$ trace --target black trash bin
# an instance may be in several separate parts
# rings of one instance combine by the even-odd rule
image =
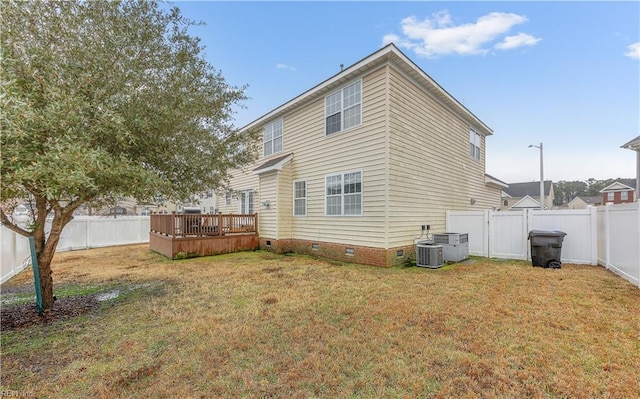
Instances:
[[[531,251],[532,265],[535,266],[547,268],[561,268],[561,255],[562,243],[566,233],[559,231],[551,231],[533,230],[529,232],[529,239],[531,242]]]

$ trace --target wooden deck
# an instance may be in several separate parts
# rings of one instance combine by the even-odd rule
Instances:
[[[258,214],[225,214],[207,215],[195,214],[152,214],[150,220],[150,249],[172,259],[212,255],[259,248],[258,223]]]

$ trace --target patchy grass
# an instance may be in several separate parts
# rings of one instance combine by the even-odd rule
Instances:
[[[259,251],[170,262],[140,245],[56,254],[53,267],[55,283],[60,287],[77,287],[79,293],[88,293],[80,287],[138,286],[92,313],[52,324],[32,326],[2,333],[2,389],[31,393],[40,398],[254,397],[311,398],[340,397],[439,398],[462,397],[502,398],[507,397],[553,398],[638,397],[637,371],[640,367],[640,290],[600,267],[565,265],[559,270],[534,268],[525,262],[498,262],[476,259],[476,263],[434,270],[402,267],[389,269],[347,264],[334,264],[302,256],[281,256]],[[28,270],[1,287],[33,284]]]

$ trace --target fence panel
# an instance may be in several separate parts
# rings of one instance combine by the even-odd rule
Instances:
[[[99,247],[121,245],[148,242],[149,238],[148,236],[150,227],[149,222],[149,217],[143,216],[120,216],[117,218],[106,218],[92,219],[88,221],[87,228],[89,240],[88,241],[88,247]],[[141,235],[141,229],[146,229],[145,237]]]
[[[562,250],[562,261],[597,265],[597,216],[595,208],[582,210],[528,210],[499,212],[489,211],[447,211],[447,230],[453,232],[470,232],[470,254],[497,258],[526,260],[530,258],[530,244],[528,238],[529,230],[559,230],[567,233]],[[484,242],[474,242],[474,252],[471,251],[471,231],[477,232],[473,235]],[[489,248],[488,252],[482,252],[479,248]],[[488,227],[479,227],[485,223]],[[481,233],[486,230],[486,234]]]
[[[606,266],[606,259],[608,258],[607,251],[607,242],[608,232],[607,228],[608,224],[608,218],[606,212],[606,207],[600,205],[597,209],[597,260],[600,265]]]
[[[84,249],[89,247],[88,238],[88,229],[89,217],[74,217],[74,219],[66,225],[62,231],[57,247],[58,252],[80,249]],[[49,220],[46,225],[46,232],[50,231],[51,225],[51,221]]]
[[[607,244],[608,248],[605,248],[604,261],[604,265],[609,269],[615,272],[634,284],[640,286],[640,202],[626,204],[612,205],[605,206],[605,216],[608,220],[607,237]]]
[[[21,271],[30,264],[30,251],[28,239],[10,230],[4,226],[0,226],[1,255],[0,276],[0,283],[3,283]]]
[[[488,225],[489,211],[446,211],[446,225],[447,232],[453,232],[468,233],[469,243],[469,254],[477,256],[488,256]]]
[[[98,247],[143,243],[149,242],[150,220],[149,216],[118,216],[118,218],[106,217],[100,217],[78,216],[66,225],[62,232],[57,248],[57,252]],[[0,282],[4,282],[30,265],[30,250],[27,238],[17,234],[2,225],[0,232],[1,248],[1,257]],[[50,230],[50,222],[46,223],[46,232]]]
[[[561,256],[563,262],[585,264],[597,265],[597,229],[596,208],[586,208],[588,209],[564,210],[529,210],[529,215],[528,230],[562,231],[567,233],[562,245]]]
[[[528,239],[527,218],[526,210],[521,211],[497,212],[492,212],[492,217],[489,224],[489,257],[526,260],[528,256],[528,247],[527,243]]]

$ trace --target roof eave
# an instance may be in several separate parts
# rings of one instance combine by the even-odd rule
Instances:
[[[257,127],[270,120],[282,116],[291,110],[313,100],[318,96],[325,94],[334,88],[358,76],[362,76],[367,71],[389,62],[395,61],[395,64],[403,66],[408,71],[412,71],[415,77],[419,77],[420,83],[429,88],[431,93],[443,104],[460,115],[474,127],[481,130],[485,136],[492,135],[493,131],[483,122],[450,94],[403,53],[392,43],[379,50],[348,67],[324,81],[241,128],[240,130],[246,130]]]

